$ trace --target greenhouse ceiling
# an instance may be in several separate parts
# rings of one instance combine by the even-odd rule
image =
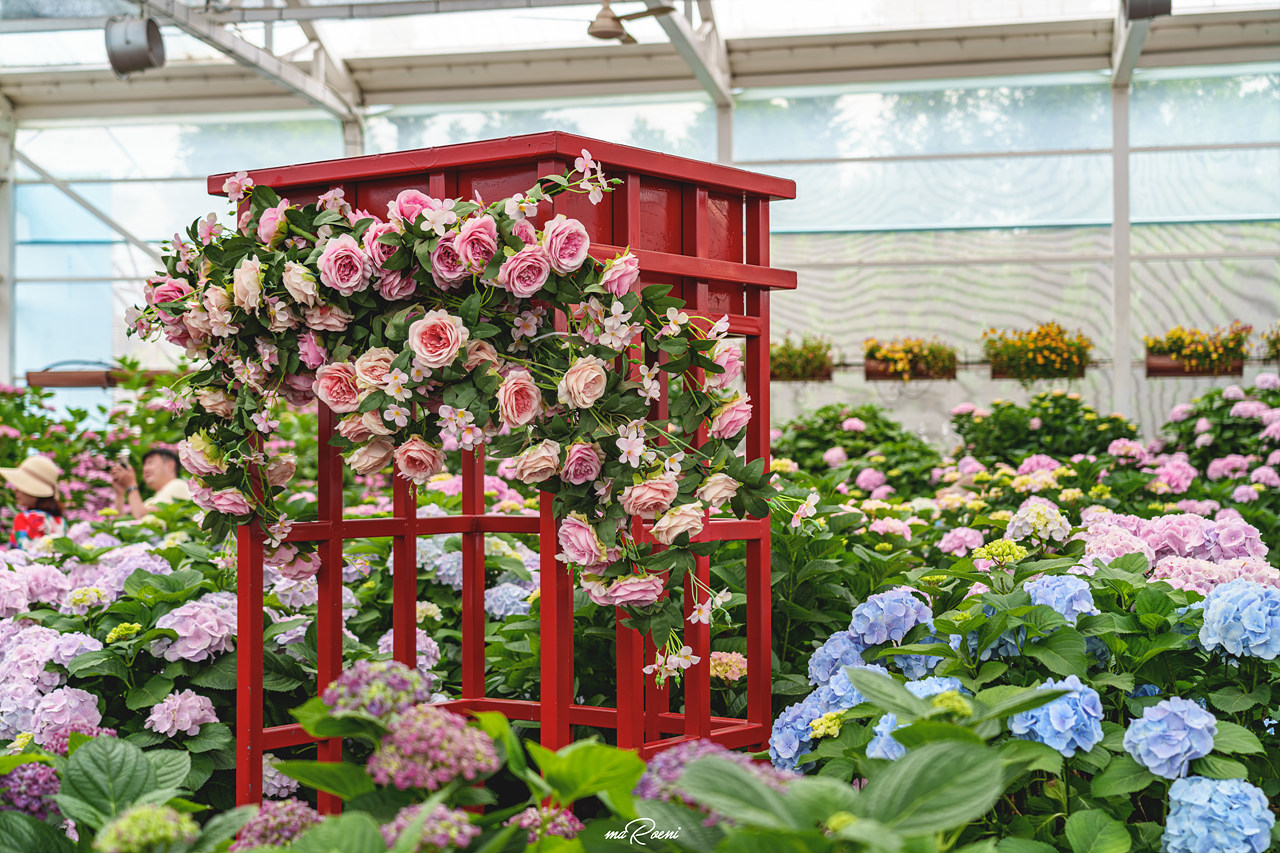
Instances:
[[[783,16],[776,0],[672,0],[676,11],[624,21],[631,43],[593,38],[586,29],[600,10],[601,0],[287,0],[0,0],[0,92],[22,120],[319,107],[348,122],[386,105],[703,90],[716,104],[728,105],[737,89],[1058,73],[1112,73],[1122,83],[1132,69],[1280,61],[1280,0],[1173,0],[1172,14],[1149,21],[1127,21],[1117,0],[787,0]],[[103,29],[111,17],[136,15],[139,8],[162,24],[167,64],[118,80],[108,66]],[[614,0],[613,11],[621,17],[658,10],[665,0]]]

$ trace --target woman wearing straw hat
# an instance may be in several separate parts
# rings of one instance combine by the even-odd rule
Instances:
[[[61,470],[52,460],[42,456],[32,456],[15,468],[0,468],[0,475],[13,488],[19,511],[14,520],[9,539],[10,547],[25,548],[30,541],[47,535],[60,536],[65,534],[65,525],[63,509],[56,497],[56,486]]]

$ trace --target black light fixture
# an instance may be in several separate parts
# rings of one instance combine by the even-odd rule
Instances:
[[[1128,21],[1150,19],[1158,16],[1171,14],[1172,0],[1125,0],[1124,5],[1125,16]]]
[[[112,68],[118,77],[125,79],[131,73],[164,66],[165,54],[159,26],[153,18],[112,18],[106,23],[105,36],[108,58]]]

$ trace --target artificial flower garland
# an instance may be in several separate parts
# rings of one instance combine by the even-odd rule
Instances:
[[[338,188],[301,207],[239,173],[224,187],[234,203],[246,198],[236,231],[224,229],[212,214],[175,238],[164,259],[165,271],[146,284],[146,306],[130,312],[131,333],[164,338],[184,349],[197,366],[184,387],[193,408],[179,456],[197,480],[191,491],[214,541],[222,541],[235,526],[257,519],[267,533],[267,563],[298,579],[316,573],[320,560],[306,543],[285,543],[292,521],[275,504],[295,470],[291,458],[268,459],[258,448],[279,426],[271,413],[284,401],[300,405],[317,397],[339,417],[333,439],[352,471],[367,475],[389,466],[418,486],[444,469],[446,445],[512,459],[516,478],[555,494],[560,559],[576,570],[592,601],[628,608],[634,625],[674,652],[682,618],[681,583],[697,552],[709,553],[714,543],[693,543],[711,513],[726,507],[738,517],[766,515],[772,490],[761,459],[747,465],[734,450],[753,410],[749,396],[733,387],[742,370],[742,352],[726,338],[729,320],[688,316],[667,284],[638,289],[640,263],[629,250],[603,264],[589,256],[590,240],[581,222],[558,215],[536,228],[532,219],[541,203],[560,192],[586,193],[595,204],[612,188],[586,150],[569,173],[542,178],[530,191],[486,205],[478,200],[440,200],[406,189],[389,204],[386,221],[350,207]],[[723,601],[698,584],[695,615]],[[652,522],[647,535],[664,548],[634,538],[633,518]],[[653,415],[666,385],[670,393],[670,418]]]

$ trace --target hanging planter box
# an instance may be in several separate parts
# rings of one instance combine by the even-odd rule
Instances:
[[[1145,353],[1146,378],[1195,377],[1232,376],[1243,376],[1244,359],[1236,359],[1221,368],[1193,368],[1169,355]]]
[[[891,371],[889,362],[879,359],[867,358],[864,362],[864,377],[866,381],[903,381],[902,377]],[[948,369],[934,371],[913,367],[910,376],[911,380],[956,380],[956,368],[953,366]]]
[[[828,382],[832,380],[833,372],[833,366],[827,366],[826,368],[808,376],[792,377],[793,376],[782,377],[775,374],[771,371],[770,378],[772,382]]]
[[[1076,379],[1083,378],[1086,369],[1083,364],[1075,369],[1054,374],[1036,377],[1027,381],[1035,381],[1041,379]],[[1023,381],[1012,373],[1006,366],[991,364],[991,376],[992,380],[1001,379],[1016,379]]]

